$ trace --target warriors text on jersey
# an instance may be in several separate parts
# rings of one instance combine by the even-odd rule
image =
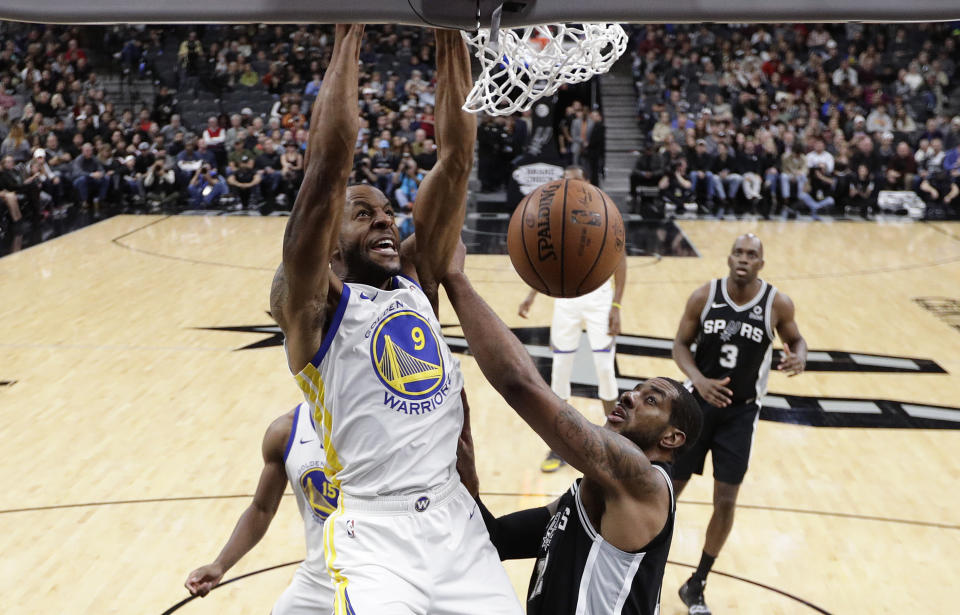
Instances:
[[[700,327],[696,342],[695,361],[697,367],[705,377],[717,380],[730,376],[730,382],[726,386],[733,392],[732,403],[739,404],[754,399],[759,402],[766,391],[772,349],[771,345],[774,335],[771,321],[776,288],[761,279],[761,287],[753,299],[743,305],[737,305],[729,297],[727,291],[727,278],[711,281],[709,295],[700,317]]]
[[[442,486],[455,476],[456,447],[463,420],[461,399],[462,377],[458,364],[442,337],[440,326],[425,295],[415,282],[396,275],[389,291],[354,283],[345,284],[336,311],[328,316],[328,330],[317,353],[296,378],[308,404],[318,433],[322,435],[326,456],[326,472],[333,485],[354,496],[401,495]]]
[[[643,549],[634,553],[624,552],[605,541],[591,523],[581,501],[579,478],[559,500],[557,510],[547,527],[529,586],[527,610],[528,615],[655,615],[659,612],[660,590],[674,525],[675,507],[672,483],[666,470],[660,464],[655,464],[670,489],[670,510],[664,527]]]

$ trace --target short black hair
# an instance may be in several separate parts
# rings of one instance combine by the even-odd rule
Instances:
[[[700,405],[690,391],[681,383],[673,379],[663,377],[662,379],[670,383],[677,393],[677,398],[671,401],[671,410],[669,424],[674,426],[683,431],[686,436],[685,444],[674,450],[674,459],[680,456],[694,445],[699,438],[703,422],[703,414]]]

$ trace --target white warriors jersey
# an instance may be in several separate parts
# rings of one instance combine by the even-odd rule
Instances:
[[[316,355],[295,378],[309,403],[316,431],[322,435],[326,458],[325,471],[333,485],[351,496],[404,495],[442,486],[455,476],[456,448],[464,417],[460,394],[463,382],[458,359],[454,358],[442,336],[440,326],[424,293],[415,282],[401,276],[393,277],[390,291],[353,283],[344,283],[342,296],[329,321],[328,330]]]
[[[292,429],[284,451],[285,471],[293,491],[304,526],[306,549],[306,557],[300,567],[311,580],[322,586],[329,586],[332,597],[333,589],[325,560],[323,527],[327,517],[337,508],[339,492],[327,479],[324,473],[324,449],[311,421],[309,409],[306,403],[301,403],[295,411]]]

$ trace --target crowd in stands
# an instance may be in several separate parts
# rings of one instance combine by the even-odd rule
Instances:
[[[4,22],[0,30],[0,233],[27,220],[53,219],[85,212],[94,218],[121,211],[258,208],[262,213],[290,208],[302,180],[310,111],[332,51],[332,26],[221,25],[200,27],[50,26]],[[960,201],[960,116],[956,116],[957,36],[953,24],[847,25],[663,25],[630,27],[639,120],[647,136],[630,179],[635,196],[642,185],[674,204],[695,200],[704,212],[753,211],[770,215],[804,207],[815,213],[830,208],[872,212],[880,190],[912,191],[928,202],[955,212]],[[437,161],[434,137],[434,41],[430,29],[384,25],[368,27],[360,57],[362,127],[357,139],[352,181],[376,184],[403,212],[412,208],[421,180]],[[529,113],[505,118],[481,118],[478,139],[479,177],[484,191],[501,188],[532,133]],[[603,169],[603,118],[598,110],[568,98],[558,105],[560,152],[597,181]],[[113,99],[104,85],[106,75],[150,84],[152,100]]]
[[[209,26],[196,30],[183,27],[55,27],[7,23],[0,26],[0,198],[6,206],[0,217],[0,229],[17,225],[24,216],[35,221],[84,212],[94,219],[120,211],[255,208],[263,212],[290,208],[302,180],[310,111],[332,51],[333,26]],[[402,211],[409,211],[425,173],[437,162],[434,134],[434,40],[429,29],[385,25],[367,28],[361,58],[361,129],[358,136],[352,181],[373,183],[391,197]],[[118,73],[122,79],[155,84],[153,99],[137,104],[121,104],[107,96],[100,71]]]
[[[752,212],[767,216],[800,211],[872,214],[880,191],[914,192],[929,206],[955,216],[960,210],[960,115],[956,24],[823,24],[632,26],[633,71],[638,100],[638,118],[646,136],[631,176],[631,194],[635,200],[642,185],[673,206],[695,201],[703,213]]]

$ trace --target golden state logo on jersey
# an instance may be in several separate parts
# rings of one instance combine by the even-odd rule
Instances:
[[[377,325],[372,336],[370,347],[371,359],[376,374],[385,387],[384,405],[396,411],[408,414],[423,414],[431,411],[447,397],[449,386],[445,381],[445,369],[439,341],[428,321],[418,313],[409,309],[403,309],[387,316]]]
[[[315,467],[307,470],[301,474],[299,482],[315,518],[321,522],[325,521],[330,514],[335,511],[338,503],[339,490],[327,480],[322,468]]]

